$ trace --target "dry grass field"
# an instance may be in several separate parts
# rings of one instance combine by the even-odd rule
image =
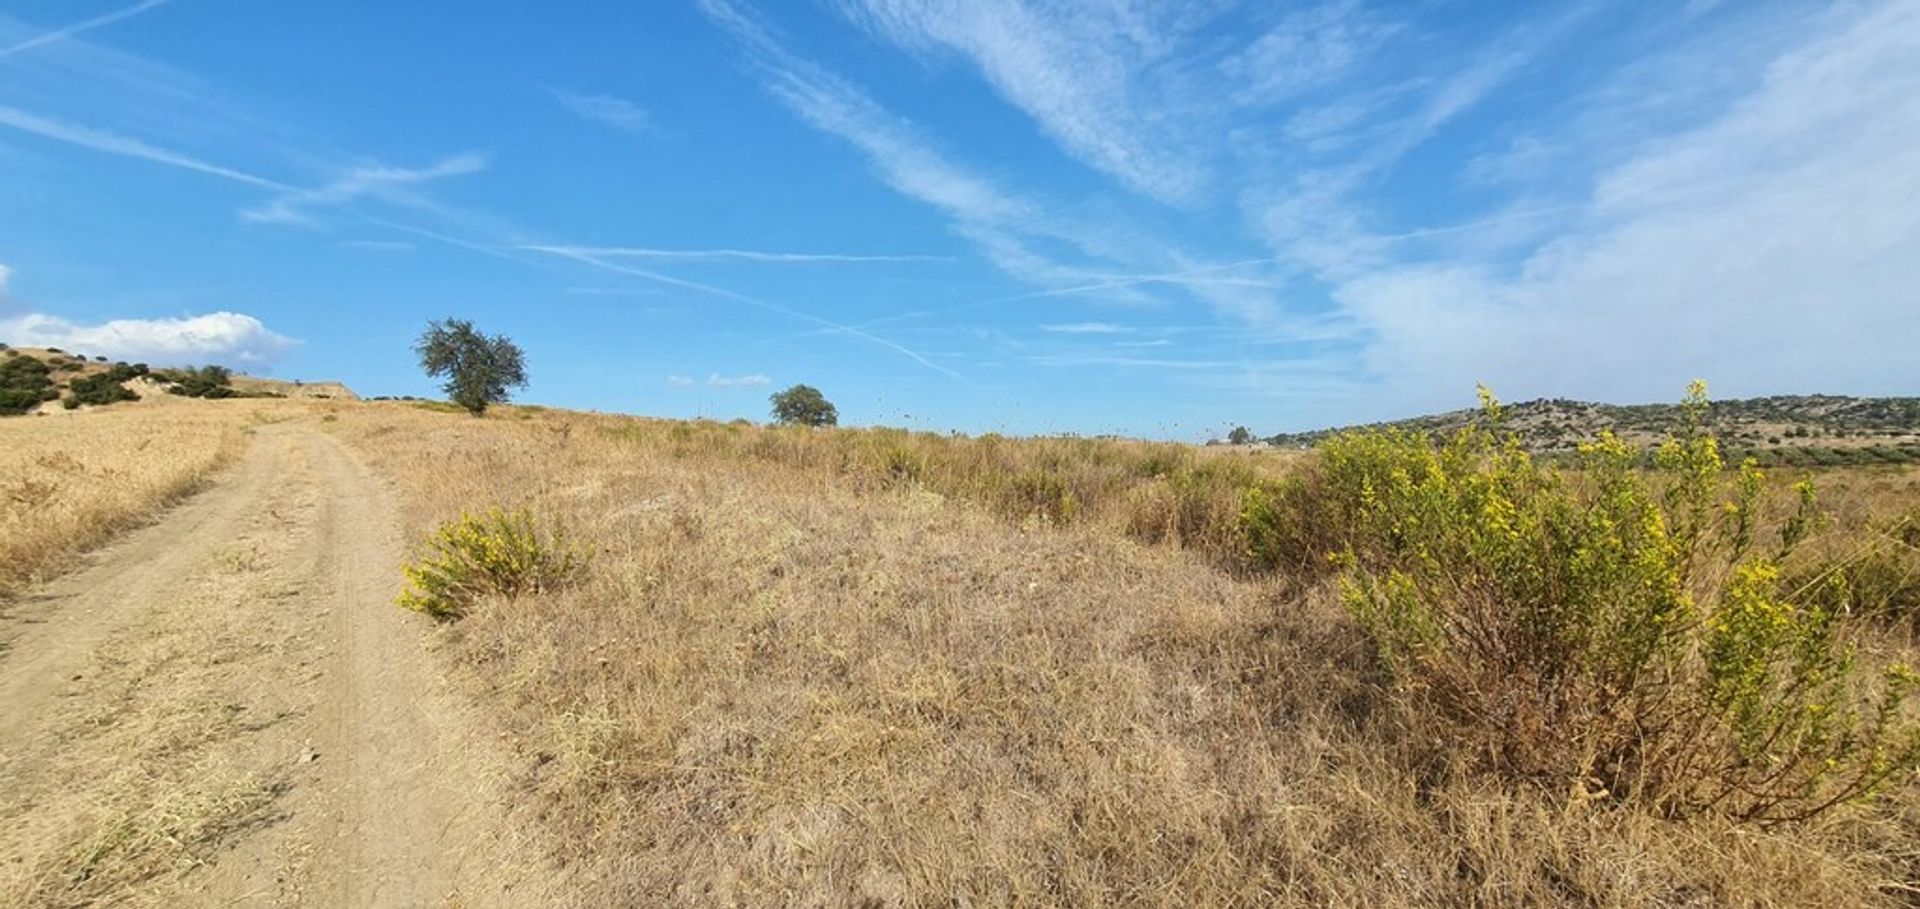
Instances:
[[[1474,755],[1416,732],[1429,727],[1388,689],[1365,639],[1328,580],[1249,570],[1233,534],[1239,485],[1283,479],[1310,462],[1129,443],[948,439],[891,432],[809,432],[507,409],[480,420],[397,405],[359,408],[331,427],[399,482],[411,536],[490,505],[523,509],[590,556],[584,578],[567,589],[486,602],[446,630],[445,653],[521,757],[514,783],[585,905],[1327,905],[1864,906],[1908,904],[1920,890],[1920,806],[1904,776],[1882,797],[1795,824],[1762,827],[1708,812],[1672,819],[1627,802],[1476,772]],[[1892,469],[1827,475],[1833,534],[1868,532],[1920,502],[1914,473]],[[1879,651],[1910,652],[1903,626],[1885,622],[1862,632]]]
[[[67,568],[73,556],[125,530],[202,487],[215,471],[238,456],[248,426],[283,415],[274,402],[234,401],[215,405],[162,398],[136,406],[123,405],[93,413],[14,418],[0,421],[0,592]]]
[[[1249,537],[1251,489],[1283,505],[1338,471],[1326,455],[1081,439],[973,439],[883,430],[802,430],[499,407],[482,420],[412,403],[157,400],[75,415],[0,421],[10,494],[0,511],[11,581],[41,577],[218,476],[216,540],[133,539],[157,594],[150,614],[98,632],[69,629],[67,651],[94,661],[65,693],[21,687],[8,703],[73,697],[67,714],[36,708],[0,730],[27,743],[7,754],[0,895],[42,905],[170,904],[195,891],[289,904],[352,894],[350,869],[375,859],[332,854],[330,793],[379,767],[380,742],[426,728],[363,729],[369,743],[318,738],[340,716],[409,710],[448,683],[465,706],[434,724],[442,785],[387,779],[427,816],[487,817],[474,798],[504,807],[517,861],[554,868],[556,890],[537,899],[511,892],[503,905],[924,906],[1900,906],[1920,900],[1920,797],[1909,774],[1803,822],[1757,823],[1726,811],[1669,808],[1563,775],[1509,773],[1396,680],[1316,541],[1331,532],[1306,510],[1264,537]],[[1851,586],[1836,628],[1863,666],[1914,657],[1920,471],[1892,467],[1769,476],[1758,535],[1787,535],[1802,477],[1816,478],[1821,519],[1781,569],[1804,591],[1843,573]],[[527,543],[562,553],[551,582],[473,601],[460,620],[354,631],[402,637],[380,666],[406,665],[417,629],[429,628],[430,661],[412,674],[368,674],[332,636],[403,583],[391,564],[403,548],[424,559],[438,527],[498,508],[528,521]],[[397,519],[352,472],[344,452],[390,483]],[[425,856],[447,854],[397,824],[382,835]],[[328,705],[373,685],[377,709]],[[19,649],[0,677],[9,686],[35,656]],[[470,882],[448,905],[487,905]],[[83,766],[89,786],[63,787],[64,768]],[[362,536],[398,519],[390,544]],[[431,879],[453,888],[460,869],[438,868]],[[485,558],[525,568],[509,547]],[[217,473],[246,449],[245,470]]]

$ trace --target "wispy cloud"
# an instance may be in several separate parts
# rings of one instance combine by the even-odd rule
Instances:
[[[610,261],[583,251],[578,247],[528,244],[519,248],[552,255],[614,273],[622,274],[730,300],[780,314],[869,341],[901,354],[927,368],[956,379],[963,378],[958,373],[901,344],[849,325],[713,285],[683,279],[653,271]]]
[[[1182,360],[1100,355],[1059,354],[1028,357],[1028,361],[1036,365],[1052,367],[1115,367],[1143,369],[1194,371],[1207,371],[1229,369],[1245,364],[1223,360]]]
[[[773,252],[736,249],[669,249],[626,247],[554,247],[549,250],[564,248],[583,255],[615,259],[630,259],[697,262],[706,261],[738,261],[779,264],[786,263],[845,263],[934,262],[951,261],[946,257],[927,255],[901,255]]]
[[[261,205],[243,210],[240,217],[248,221],[283,224],[312,224],[314,209],[345,205],[370,196],[394,200],[396,192],[412,185],[481,172],[488,167],[486,155],[469,152],[448,157],[423,168],[406,168],[375,164],[352,167],[342,176],[321,188],[309,190],[292,190]]]
[[[1334,100],[1298,110],[1288,131],[1297,144],[1282,155],[1292,165],[1288,180],[1252,184],[1241,193],[1242,209],[1281,259],[1322,279],[1351,276],[1395,262],[1398,256],[1386,246],[1395,240],[1373,227],[1376,212],[1362,197],[1375,181],[1461,116],[1473,110],[1567,37],[1597,7],[1584,3],[1552,17],[1520,23],[1435,75],[1395,83],[1358,88]]]
[[[998,223],[1035,214],[1028,204],[947,159],[905,121],[890,114],[850,82],[788,51],[774,31],[752,12],[727,0],[701,0],[701,8],[748,49],[751,61],[769,78],[768,90],[811,125],[845,139],[863,151],[884,180],[897,191],[941,209],[964,222],[976,224]]]
[[[368,239],[351,239],[338,241],[334,245],[344,248],[371,252],[394,253],[412,251],[416,248],[414,244],[405,241]]]
[[[0,105],[0,125],[53,140],[105,153],[138,159],[195,172],[255,187],[297,193],[296,187],[239,170],[210,163],[188,155],[153,146],[142,141],[110,132],[39,116],[10,106]]]
[[[1217,68],[1228,83],[1236,86],[1235,99],[1246,104],[1272,104],[1290,100],[1357,72],[1393,37],[1405,31],[1404,25],[1384,18],[1353,0],[1335,0],[1323,3],[1310,3],[1290,10],[1245,47],[1224,57]]]
[[[662,292],[656,288],[634,288],[612,287],[582,286],[570,286],[563,289],[564,293],[571,295],[592,296],[657,296]]]
[[[1920,284],[1920,211],[1885,200],[1920,196],[1920,67],[1911,65],[1920,46],[1920,4],[1836,9],[1802,29],[1803,45],[1775,57],[1756,86],[1711,118],[1643,146],[1638,153],[1596,175],[1582,210],[1514,266],[1497,257],[1406,262],[1346,277],[1333,292],[1370,335],[1365,361],[1401,399],[1431,401],[1414,389],[1465,387],[1478,379],[1526,395],[1604,395],[1624,399],[1669,399],[1693,376],[1705,375],[1735,394],[1781,393],[1814,383],[1895,393],[1912,387],[1910,339],[1920,335],[1920,311],[1907,289]],[[1845,141],[1835,141],[1836,124],[1848,124]]]
[[[696,382],[693,378],[681,375],[676,374],[667,376],[666,382],[669,386],[680,388],[692,387]]]
[[[759,387],[771,384],[771,378],[763,374],[751,374],[735,376],[724,376],[716,373],[709,375],[706,383],[709,387],[724,388],[736,388]]]
[[[1028,114],[1069,153],[1156,199],[1179,202],[1195,196],[1208,178],[1208,164],[1188,135],[1178,100],[1165,97],[1175,86],[1142,78],[1174,48],[1170,37],[1195,24],[1193,12],[1180,4],[1038,4],[1009,0],[982,0],[958,4],[933,0],[857,0],[843,5],[875,32],[910,50],[955,52],[970,61],[1003,97]]]
[[[644,132],[652,126],[652,118],[649,112],[634,103],[614,96],[594,94],[579,94],[557,89],[549,89],[556,100],[565,108],[578,116],[629,132]]]
[[[1266,318],[1276,305],[1271,292],[1168,279],[1115,282],[1108,279],[1119,263],[1155,262],[1169,266],[1168,273],[1215,268],[1180,252],[1174,245],[1129,226],[1123,228],[1056,217],[1037,198],[1002,187],[998,182],[953,160],[914,124],[886,109],[853,83],[788,49],[782,36],[754,11],[730,0],[702,0],[701,9],[741,44],[750,63],[766,77],[766,89],[805,122],[860,149],[880,179],[901,194],[942,211],[952,219],[954,232],[970,240],[993,265],[1022,281],[1054,289],[1102,282],[1113,300],[1128,300],[1133,292],[1156,283],[1181,288],[1208,305],[1243,317]],[[914,44],[913,31],[932,24],[919,6],[855,9],[875,28]],[[1061,260],[1062,247],[1094,262],[1075,264]],[[1144,35],[1153,31],[1136,23],[1133,32]]]
[[[1066,334],[1118,334],[1134,332],[1133,328],[1112,323],[1104,322],[1081,322],[1077,323],[1048,324],[1040,326],[1042,331]]]
[[[41,34],[5,47],[0,47],[0,59],[68,39],[91,30],[118,22],[165,4],[170,0],[144,0],[135,5],[107,13]]]

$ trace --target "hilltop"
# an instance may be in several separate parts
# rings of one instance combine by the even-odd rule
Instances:
[[[358,396],[342,383],[331,381],[313,383],[242,375],[220,366],[189,368],[149,368],[145,363],[131,363],[54,348],[11,347],[0,344],[0,415],[52,412],[151,399],[158,395],[193,397],[305,398],[357,400]]]
[[[1763,463],[1801,465],[1900,463],[1920,460],[1920,397],[1860,397],[1802,394],[1711,402],[1707,426],[1734,456],[1752,455]],[[1609,429],[1633,446],[1652,446],[1682,426],[1682,410],[1678,404],[1617,405],[1558,399],[1540,399],[1503,406],[1508,425],[1533,452],[1545,454],[1572,454],[1579,444]],[[1264,440],[1272,446],[1307,447],[1346,429],[1393,429],[1439,435],[1449,434],[1478,420],[1482,413],[1475,408],[1394,421],[1275,435]]]

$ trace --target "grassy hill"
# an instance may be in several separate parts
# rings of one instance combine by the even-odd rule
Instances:
[[[1825,395],[1803,395],[1716,401],[1710,405],[1709,426],[1732,455],[1756,457],[1763,465],[1830,466],[1920,462],[1920,397],[1867,398]],[[1681,408],[1674,404],[1616,405],[1557,399],[1541,399],[1505,406],[1508,424],[1533,452],[1547,454],[1572,454],[1579,444],[1609,429],[1632,445],[1653,445],[1680,427]],[[1450,434],[1480,418],[1479,410],[1462,410],[1370,425],[1365,428],[1391,428],[1438,435]],[[1352,426],[1270,436],[1266,442],[1283,447],[1309,447]]]
[[[132,364],[55,348],[0,347],[0,415],[38,413],[143,400],[159,394],[193,397],[276,397],[356,400],[358,396],[343,384],[338,382],[309,383],[241,375],[219,366],[178,369],[151,369],[145,364]]]

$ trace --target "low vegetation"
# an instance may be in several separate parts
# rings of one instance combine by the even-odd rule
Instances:
[[[206,366],[161,370],[154,373],[156,379],[166,384],[167,391],[171,394],[193,398],[221,399],[240,396],[232,385],[232,371],[224,367],[215,365]]]
[[[1920,462],[1920,398],[1860,398],[1824,395],[1768,397],[1711,402],[1700,420],[1704,429],[1715,434],[1724,450],[1754,457],[1763,465],[1830,466]],[[1543,399],[1507,406],[1507,427],[1530,452],[1574,455],[1578,446],[1607,430],[1637,448],[1649,448],[1682,428],[1688,418],[1685,408],[1671,404],[1613,405],[1556,399]],[[1477,412],[1464,410],[1365,427],[1411,431],[1442,438],[1475,421]],[[1311,432],[1279,434],[1266,441],[1286,447],[1308,447],[1341,432],[1331,429]]]
[[[1817,488],[1726,461],[1702,420],[1648,460],[1618,438],[1593,440],[1576,461],[1531,456],[1500,415],[1443,437],[1389,431],[1341,436],[1315,454],[1077,439],[960,438],[920,433],[666,422],[515,409],[478,422],[392,405],[334,426],[401,482],[415,529],[437,528],[484,502],[536,516],[596,556],[560,586],[468,603],[447,652],[527,760],[517,782],[555,852],[597,903],[1319,905],[1895,905],[1910,884],[1915,740],[1907,626],[1896,615],[1911,578],[1864,554],[1893,553],[1920,489],[1906,473],[1826,473]]]
[[[426,555],[403,569],[410,586],[398,599],[399,606],[441,619],[459,618],[484,599],[495,597],[509,598],[557,589],[577,575],[585,560],[550,530],[539,527],[531,514],[523,510],[507,511],[496,508],[481,515],[465,515],[438,528],[429,541]]]
[[[481,734],[515,749],[511,785],[532,833],[594,905],[1906,905],[1917,885],[1911,857],[1920,853],[1914,654],[1920,611],[1920,475],[1903,467],[1771,468],[1733,458],[1700,393],[1679,405],[1671,439],[1647,452],[1614,434],[1558,456],[1532,453],[1508,409],[1493,405],[1443,434],[1382,428],[1323,439],[1317,451],[650,420],[499,406],[472,420],[460,405],[265,403],[272,413],[314,415],[395,483],[417,548],[401,604],[443,619],[437,651],[480,707]],[[25,580],[188,489],[239,445],[249,414],[231,407],[168,400],[169,411],[109,408],[89,420],[19,420],[0,425],[0,561]]]
[[[89,358],[52,348],[30,351],[9,348],[0,361],[0,416],[30,413],[45,403],[58,400],[67,411],[139,400],[142,394],[135,390],[135,380],[149,380],[148,388],[161,388],[174,395],[193,398],[278,397],[282,394],[266,390],[242,391],[233,386],[234,373],[225,367],[213,365],[152,370],[144,363],[108,362],[106,357]]]
[[[22,414],[45,402],[58,399],[59,393],[51,378],[51,369],[39,359],[8,350],[0,361],[0,415]]]
[[[1489,399],[1484,425],[1462,429],[1441,446],[1405,432],[1364,432],[1336,437],[1323,445],[1325,488],[1342,520],[1341,595],[1428,735],[1440,735],[1502,774],[1639,802],[1667,816],[1715,809],[1746,821],[1802,820],[1911,776],[1920,762],[1920,727],[1913,722],[1912,700],[1920,676],[1898,661],[1871,673],[1842,634],[1841,615],[1807,586],[1784,587],[1780,568],[1817,518],[1810,486],[1773,543],[1757,538],[1764,478],[1751,463],[1731,475],[1702,423],[1708,404],[1698,386],[1687,402],[1680,433],[1657,451],[1654,471],[1638,470],[1636,453],[1610,434],[1582,448],[1582,471],[1577,477],[1538,464],[1500,424],[1500,408]]]
[[[117,364],[105,372],[71,379],[68,383],[68,392],[62,400],[63,406],[68,410],[76,409],[84,405],[102,406],[124,401],[138,400],[139,396],[123,384],[148,372],[144,364],[136,367],[125,364]]]
[[[146,519],[149,515],[197,490],[214,471],[237,456],[244,442],[245,427],[259,416],[250,412],[136,408],[104,411],[87,420],[16,420],[0,423],[0,596],[31,580],[66,568],[73,556]]]

